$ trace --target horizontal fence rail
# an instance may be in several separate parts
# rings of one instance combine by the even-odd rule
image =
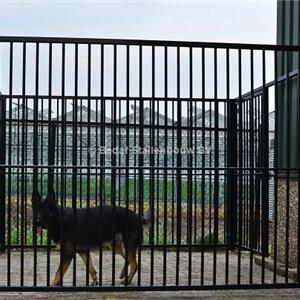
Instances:
[[[0,37],[0,252],[0,290],[101,290],[106,291],[300,287],[298,209],[300,169],[289,162],[291,134],[289,124],[285,132],[279,127],[277,105],[299,93],[299,65],[300,47],[245,44],[131,40],[19,37]],[[278,137],[286,136],[287,165],[278,165]],[[288,100],[284,111],[288,120],[291,108]]]

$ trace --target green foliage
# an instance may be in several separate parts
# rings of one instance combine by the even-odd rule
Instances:
[[[120,188],[116,192],[116,201],[117,205],[125,206],[125,202],[128,198],[129,208],[134,211],[139,211],[139,193],[143,192],[143,211],[145,212],[153,199],[155,204],[154,208],[155,212],[154,236],[153,241],[155,245],[162,245],[165,243],[169,245],[176,245],[177,229],[176,224],[177,220],[177,207],[178,207],[176,191],[177,190],[175,178],[166,182],[161,179],[156,179],[153,183],[148,178],[144,178],[143,183],[143,188],[139,188],[138,178],[127,178],[123,177],[120,184]],[[181,214],[181,244],[188,244],[190,240],[194,244],[201,245],[202,241],[201,233],[198,227],[194,235],[195,227],[194,220],[201,220],[202,217],[206,218],[213,218],[216,212],[214,206],[214,197],[213,182],[205,182],[203,192],[201,188],[201,182],[193,182],[190,188],[187,181],[182,181],[181,188],[181,202],[180,206]],[[23,243],[27,245],[33,244],[34,238],[32,231],[32,222],[33,218],[31,201],[32,185],[32,178],[27,175],[26,190],[28,196],[22,199],[21,194],[21,180],[16,176],[12,178],[12,195],[18,191],[18,197],[12,196],[10,200],[11,204],[11,244],[21,245],[20,213],[23,213],[24,221],[26,225],[26,229],[23,234]],[[87,203],[86,198],[88,186],[90,193],[90,205],[94,206],[96,203],[95,199],[99,199],[100,186],[102,186],[102,197],[109,205],[111,200],[112,182],[110,177],[100,182],[100,177],[91,176],[89,180],[85,176],[79,177],[76,183],[78,207],[85,207]],[[58,194],[60,195],[62,185],[64,188],[63,194],[66,194],[66,206],[72,207],[72,194],[73,186],[72,177],[68,175],[64,182],[57,182],[54,188],[58,188]],[[224,220],[224,183],[220,182],[219,186],[218,209],[218,216],[219,220]],[[214,243],[214,239],[206,221],[204,236],[204,245]],[[47,175],[38,184],[40,192],[45,196],[47,191]],[[189,220],[189,210],[191,207],[193,218],[192,223],[192,239],[188,236]],[[47,233],[45,230],[42,236],[37,237],[37,245],[42,244],[47,245]],[[144,244],[150,244],[151,242],[148,229],[144,235]],[[222,242],[223,228],[219,232],[218,242]],[[20,211],[21,201],[24,201],[24,208],[23,212]],[[154,195],[151,194],[152,183],[154,186]],[[188,205],[190,204],[189,198],[192,200],[192,206]],[[204,206],[201,205],[204,200]]]
[[[21,231],[21,227],[13,226],[11,230],[10,243],[12,245],[21,245],[22,238],[23,240],[23,244],[28,245],[33,245],[34,243],[34,238],[35,238],[33,234],[32,226],[27,226],[25,231],[23,228],[23,237]],[[39,245],[47,245],[47,232],[48,231],[44,230],[42,235],[38,236],[36,234],[36,244]],[[6,243],[8,243],[8,235],[6,235]]]
[[[162,246],[166,243],[168,246],[177,244],[176,237],[176,231],[174,236],[169,228],[165,236],[163,230],[160,229],[158,236],[154,236],[153,244],[158,246]],[[23,245],[34,245],[35,242],[34,239],[32,228],[31,226],[27,226],[25,231],[23,233]],[[10,243],[13,246],[17,245],[21,245],[21,229],[17,230],[17,227],[13,227],[11,232]],[[214,245],[214,233],[205,233],[203,240],[203,245]],[[44,230],[42,235],[36,237],[36,245],[47,245],[47,230]],[[143,244],[151,246],[150,231],[144,231],[144,240]],[[202,244],[202,238],[198,237],[196,241],[191,240],[191,243],[201,246]],[[183,235],[181,242],[182,245],[188,245],[188,241],[186,240],[186,236]],[[8,243],[8,236],[6,236],[6,243]],[[216,242],[218,243],[221,241],[219,240]]]
[[[116,186],[117,199],[124,200],[129,199],[129,201],[139,198],[139,193],[143,193],[143,200],[151,199],[151,184],[153,184],[154,199],[157,199],[170,201],[178,198],[177,191],[177,186],[176,179],[164,181],[163,179],[155,179],[153,183],[148,179],[144,179],[142,189],[139,186],[138,177],[134,178],[129,178],[121,177],[119,188]],[[89,192],[91,199],[99,198],[100,190],[102,193],[103,199],[110,200],[112,192],[112,183],[111,178],[106,178],[101,181],[100,178],[92,174],[88,180],[87,175],[79,176],[75,183],[69,173],[63,181],[58,180],[54,187],[55,191],[65,194],[68,198],[72,198],[73,184],[77,191],[77,199],[82,194],[82,199],[86,199],[87,192]],[[214,190],[214,186],[213,182],[206,181],[203,192],[202,189],[201,182],[192,182],[192,186],[190,188],[187,181],[182,180],[181,187],[181,202],[187,202],[191,198],[197,202],[202,202],[203,197],[205,202],[206,203],[213,202]],[[20,196],[21,193],[21,179],[14,175],[11,180],[11,187],[12,195],[16,195],[18,190]],[[25,184],[25,192],[27,195],[31,195],[33,185],[31,176],[27,174]],[[218,200],[220,205],[224,203],[224,182],[219,182]],[[47,190],[47,176],[45,174],[38,184],[39,191],[43,190],[45,196]]]

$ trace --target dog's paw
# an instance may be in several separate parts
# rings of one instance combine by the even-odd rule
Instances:
[[[127,283],[125,279],[121,281],[122,286],[123,285],[127,285],[125,284],[129,285],[132,283],[127,280]]]
[[[58,282],[52,282],[50,286],[54,287],[59,286],[60,286],[60,283]]]
[[[100,283],[96,280],[97,281],[93,281],[91,285],[92,286],[98,286],[99,284]]]

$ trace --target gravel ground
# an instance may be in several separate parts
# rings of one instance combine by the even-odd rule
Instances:
[[[168,298],[172,299],[176,298],[180,299],[184,298],[205,299],[281,299],[300,299],[300,289],[282,289],[278,290],[270,289],[263,289],[263,290],[189,291],[171,292],[167,291],[161,292],[124,292],[120,293],[96,292],[25,292],[20,293],[14,292],[0,292],[0,299],[70,299],[74,300],[81,299],[115,299]],[[46,286],[46,269],[47,257],[45,252],[37,252],[37,282],[38,286]],[[150,251],[146,250],[141,253],[141,284],[148,286],[150,281]],[[33,278],[33,251],[24,252],[24,284],[31,287]],[[155,251],[154,256],[154,285],[161,285],[163,277],[163,251]],[[18,286],[20,281],[20,252],[11,252],[11,284]],[[167,252],[167,271],[166,275],[168,285],[174,285],[176,276],[176,252]],[[110,286],[112,278],[111,259],[111,251],[103,251],[103,286]],[[217,274],[216,281],[217,284],[225,284],[226,259],[225,252],[219,251],[217,254],[217,261],[216,270]],[[200,269],[201,263],[201,253],[197,252],[192,252],[192,284],[196,285],[199,284],[201,277]],[[212,285],[213,275],[213,252],[205,252],[204,277],[204,283],[208,285]],[[237,261],[238,257],[236,252],[229,252],[228,274],[229,284],[236,284],[237,280]],[[180,285],[188,285],[188,265],[189,257],[188,252],[180,252]],[[243,252],[241,263],[241,283],[245,284],[249,283],[249,255]],[[6,286],[7,274],[7,255],[3,253],[0,257],[0,286]],[[76,270],[77,286],[85,286],[85,266],[78,256]],[[52,250],[50,262],[51,269],[50,276],[53,277],[59,262],[59,252]],[[253,283],[261,283],[261,267],[253,263]],[[121,285],[118,276],[123,264],[122,257],[116,256],[116,285]],[[72,264],[64,278],[64,285],[68,286],[72,285],[73,271]],[[265,272],[265,283],[273,283],[273,273],[267,269]],[[92,253],[94,264],[97,267],[99,262],[97,253]],[[284,282],[284,278],[277,275],[277,283]],[[133,281],[133,285],[137,285],[137,274]]]

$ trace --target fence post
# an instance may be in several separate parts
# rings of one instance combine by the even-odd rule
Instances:
[[[227,237],[226,244],[229,249],[233,249],[237,243],[237,170],[234,168],[237,168],[237,104],[235,100],[228,100],[228,122],[227,131],[228,135],[227,148],[227,165],[228,169],[227,200]]]
[[[264,88],[262,101],[262,115],[261,138],[261,163],[263,168],[262,175],[262,235],[261,239],[262,245],[262,256],[269,256],[269,196],[269,138],[269,128],[268,124],[269,122],[268,89]]]
[[[6,108],[5,106],[6,102],[6,98],[0,94],[0,149],[0,252],[4,251],[5,247],[5,223],[6,225],[5,219],[6,215],[5,194],[5,189],[6,185],[5,180],[5,167],[4,167],[6,160],[6,149],[5,145],[6,145],[5,141],[6,137],[5,121],[6,115]]]
[[[56,124],[52,121],[49,122],[48,131],[49,129],[48,138],[48,166],[54,166],[53,165],[55,164],[55,152],[56,132]],[[49,167],[48,172],[48,192],[53,188],[54,190],[54,168],[52,167],[51,168]]]

